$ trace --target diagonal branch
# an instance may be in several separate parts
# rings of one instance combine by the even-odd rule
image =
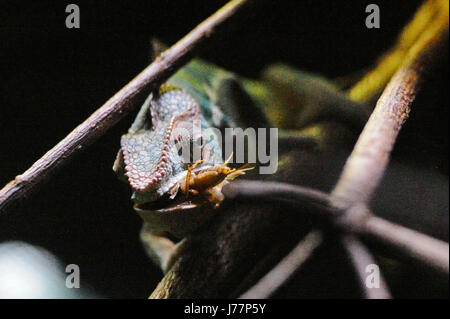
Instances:
[[[280,287],[288,282],[288,281],[313,254],[316,249],[320,246],[323,241],[323,235],[321,231],[313,230],[305,236],[289,254],[284,258],[260,280],[253,286],[243,294],[240,297],[240,299],[261,299],[270,298]]]
[[[188,61],[199,46],[203,44],[216,32],[217,28],[229,20],[243,7],[252,1],[246,0],[232,0],[214,14],[199,25],[170,48],[157,57],[155,61],[146,68],[81,124],[23,173],[7,184],[0,192],[0,212],[12,203],[28,194],[39,185],[48,179],[65,163],[75,155],[97,140],[133,109],[154,89],[166,80]]]
[[[366,220],[358,232],[364,237],[370,239],[374,239],[395,251],[398,257],[404,257],[421,262],[423,264],[435,269],[439,272],[448,276],[449,272],[449,243],[431,237],[411,229],[390,222],[382,218],[376,216],[372,216]]]
[[[409,51],[409,59],[405,59],[405,64],[397,71],[389,83],[378,101],[350,156],[347,160],[342,174],[332,193],[333,204],[342,209],[348,208],[355,203],[369,201],[380,181],[388,164],[391,152],[396,139],[403,124],[406,120],[410,111],[410,107],[418,91],[425,73],[429,67],[430,61],[443,45],[448,34],[448,12],[445,27],[438,28],[440,32],[426,32]]]
[[[364,297],[368,299],[390,299],[392,298],[386,283],[380,273],[379,275],[379,287],[368,287],[366,281],[368,274],[366,271],[368,265],[376,265],[376,262],[366,247],[355,236],[351,235],[343,235],[341,240],[343,245],[349,256],[350,261],[351,261],[364,293]]]
[[[345,165],[343,172],[337,184],[331,194],[331,205],[346,213],[340,221],[343,228],[377,240],[394,248],[411,258],[432,266],[446,274],[449,272],[448,243],[440,241],[372,215],[368,210],[366,206],[379,183],[387,167],[392,149],[401,128],[408,116],[413,101],[436,53],[443,47],[448,35],[448,5],[443,11],[444,21],[433,25],[431,29],[421,35],[410,49],[403,64],[387,85]]]

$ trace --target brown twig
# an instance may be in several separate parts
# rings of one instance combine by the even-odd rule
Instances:
[[[387,166],[393,146],[403,124],[406,120],[410,111],[410,106],[414,99],[423,80],[425,72],[429,69],[430,60],[443,45],[443,39],[448,33],[448,20],[445,28],[441,28],[439,33],[425,33],[410,50],[410,55],[414,57],[411,61],[407,60],[404,66],[397,71],[385,89],[378,101],[374,110],[360,136],[350,156],[347,160],[342,174],[332,193],[333,204],[341,209],[348,208],[355,203],[360,202],[367,203],[373,194],[381,179]],[[424,50],[417,53],[418,48]]]
[[[243,294],[240,297],[240,299],[262,299],[269,298],[283,285],[289,281],[289,280],[312,255],[316,249],[320,246],[323,241],[323,235],[321,231],[317,230],[313,230],[305,236],[289,254],[284,258],[261,279],[253,286]]]
[[[401,69],[393,78],[380,98],[376,106],[345,165],[343,172],[340,179],[332,193],[334,203],[340,208],[349,207],[356,202],[366,202],[370,199],[384,172],[389,160],[390,154],[397,136],[410,111],[410,105],[414,99],[416,93],[420,78],[417,70],[408,68],[409,69]]]
[[[218,27],[222,25],[232,17],[243,7],[251,1],[247,0],[232,0],[214,14],[200,24],[170,48],[164,52],[151,64],[112,97],[108,101],[68,135],[23,173],[7,184],[0,192],[0,212],[15,201],[23,197],[54,174],[60,167],[75,155],[94,142],[111,128],[128,113],[137,106],[139,102],[155,88],[165,81],[191,58],[195,50],[213,35]]]
[[[348,254],[360,283],[364,294],[364,297],[368,299],[390,299],[391,295],[383,277],[382,278],[381,272],[378,276],[379,280],[379,287],[368,287],[366,281],[368,274],[366,271],[368,265],[376,265],[376,262],[367,248],[353,235],[343,235],[341,240],[344,247]]]
[[[356,203],[348,209],[342,211],[343,213],[336,221],[337,226],[346,232],[353,233],[361,236],[366,239],[374,241],[395,252],[398,258],[417,261],[444,274],[449,275],[449,244],[445,242],[416,231],[391,222],[382,218],[375,216],[370,210],[365,203]]]
[[[291,200],[314,206],[321,208],[326,216],[333,216],[333,209],[329,204],[329,195],[320,191],[306,187],[271,181],[242,180],[240,181],[234,181],[233,183],[226,185],[223,189],[223,193],[227,199],[246,198],[251,198],[285,200]]]
[[[374,216],[369,212],[366,206],[379,183],[388,164],[392,149],[400,130],[410,111],[410,107],[429,68],[431,60],[444,43],[444,39],[448,34],[448,5],[445,14],[447,18],[445,23],[441,23],[424,33],[410,49],[403,65],[392,78],[379,99],[376,106],[345,165],[343,172],[337,184],[331,194],[332,205],[346,212],[344,227],[369,237],[373,237],[401,251],[406,255],[430,265],[447,274],[449,270],[449,244]]]

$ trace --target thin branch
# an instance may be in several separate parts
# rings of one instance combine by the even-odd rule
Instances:
[[[449,272],[449,244],[443,241],[431,237],[411,229],[395,224],[376,216],[372,216],[366,219],[359,233],[363,236],[376,240],[392,248],[402,257],[406,257],[420,262],[448,276]]]
[[[94,142],[111,128],[142,101],[148,94],[171,76],[193,56],[194,51],[216,32],[217,28],[229,20],[243,7],[251,1],[245,0],[235,0],[230,2],[200,24],[183,38],[162,54],[152,63],[81,124],[23,173],[7,184],[0,192],[0,212],[15,201],[21,198],[50,177],[65,163],[75,155]]]
[[[385,89],[358,140],[351,154],[346,163],[340,178],[332,193],[333,204],[340,208],[345,209],[358,202],[367,202],[373,194],[381,179],[387,166],[393,146],[403,124],[406,120],[410,111],[410,106],[416,95],[423,78],[425,71],[429,68],[428,64],[438,50],[442,47],[448,33],[448,18],[445,27],[440,27],[439,32],[426,32],[409,51],[409,57],[404,64],[395,74]]]
[[[448,243],[394,223],[374,215],[364,203],[359,203],[354,205],[335,220],[338,227],[347,232],[353,233],[376,242],[391,250],[395,251],[396,255],[399,259],[404,259],[417,261],[442,273],[448,275],[449,273],[449,245]]]
[[[348,254],[360,283],[366,299],[390,299],[392,298],[387,285],[380,272],[379,277],[379,287],[369,287],[366,282],[367,278],[369,274],[366,271],[368,265],[377,265],[375,260],[367,248],[357,238],[352,235],[343,235],[341,240],[344,247]]]
[[[296,202],[310,205],[321,208],[326,216],[334,216],[335,212],[329,204],[329,195],[318,190],[314,189],[280,182],[248,180],[243,180],[239,181],[234,181],[223,188],[223,193],[226,199],[245,198],[274,199],[278,200],[280,199],[297,201]]]
[[[312,255],[316,249],[320,246],[323,241],[323,235],[321,231],[313,230],[305,236],[289,254],[284,258],[261,279],[253,286],[250,289],[240,296],[240,299],[262,299],[269,298],[281,287],[289,281],[289,280]]]

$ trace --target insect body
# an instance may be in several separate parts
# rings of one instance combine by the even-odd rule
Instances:
[[[225,163],[221,165],[215,165],[199,172],[193,172],[193,171],[197,165],[202,163],[204,161],[199,159],[195,164],[188,168],[188,171],[185,178],[179,185],[185,195],[191,193],[195,195],[203,195],[207,197],[210,202],[215,204],[215,208],[224,199],[220,189],[226,184],[228,180],[232,180],[240,175],[244,175],[245,171],[253,169],[253,167],[247,168],[242,167],[238,169],[231,168],[227,165],[232,156],[232,153]]]

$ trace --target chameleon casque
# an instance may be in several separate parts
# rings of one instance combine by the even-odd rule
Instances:
[[[292,121],[292,109],[302,109],[295,106],[282,107],[283,101],[277,98],[276,90],[270,90],[262,82],[247,80],[211,64],[200,60],[193,60],[168,80],[158,91],[151,94],[143,104],[127,134],[122,136],[120,149],[113,167],[119,178],[131,186],[134,209],[145,221],[140,235],[146,251],[151,258],[164,272],[168,271],[183,247],[183,239],[176,244],[168,237],[182,239],[187,235],[194,231],[214,214],[214,207],[219,205],[223,198],[221,187],[230,180],[252,168],[231,168],[222,151],[221,142],[214,134],[203,136],[201,142],[193,133],[193,123],[203,129],[214,127],[222,130],[227,127],[249,127],[260,128],[272,126],[286,127],[283,122]],[[354,110],[362,110],[331,85],[315,76],[297,72],[287,74],[285,67],[273,67],[275,74],[272,78],[276,82],[279,77],[281,82],[293,77],[289,84],[294,84],[296,90],[305,96],[305,101],[318,101],[307,112],[321,116],[325,114],[333,116],[331,110],[343,108],[352,122],[363,123],[366,114],[354,114]],[[201,159],[196,160],[179,153],[183,146],[198,147]],[[277,104],[280,111],[273,114],[273,103]]]

